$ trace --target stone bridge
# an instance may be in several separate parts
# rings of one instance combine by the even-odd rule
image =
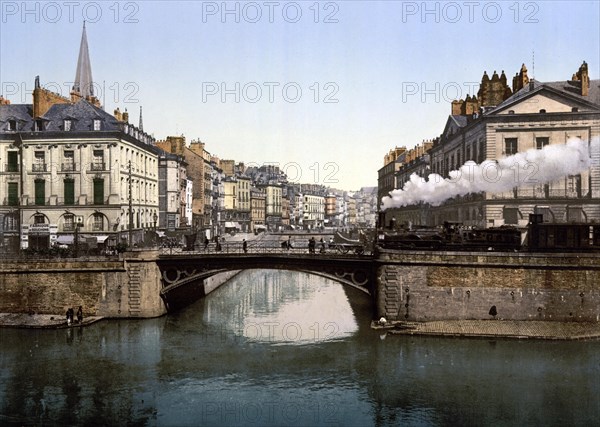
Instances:
[[[208,278],[222,272],[252,269],[273,269],[299,271],[310,273],[334,280],[345,285],[355,288],[373,297],[376,290],[375,273],[373,267],[373,257],[361,255],[345,255],[336,253],[324,254],[313,254],[281,251],[268,253],[217,253],[162,253],[156,261],[161,274],[162,285],[161,296],[166,306],[168,311],[174,311],[205,295],[203,282]]]

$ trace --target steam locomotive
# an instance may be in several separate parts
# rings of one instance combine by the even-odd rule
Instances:
[[[459,223],[445,222],[442,227],[419,227],[409,230],[390,231],[379,232],[378,245],[385,249],[410,250],[487,251],[518,251],[541,252],[579,252],[600,251],[600,224],[568,223],[544,223],[541,215],[530,215],[529,223],[525,229],[509,226],[505,226],[489,228],[481,228],[465,226]]]

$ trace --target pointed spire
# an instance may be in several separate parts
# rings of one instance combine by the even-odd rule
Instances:
[[[139,130],[143,132],[143,125],[142,110],[142,106],[140,106],[140,110],[139,123],[139,127],[138,125]]]
[[[94,97],[92,74],[86,32],[85,22],[84,20],[79,54],[73,91],[79,93],[83,98]]]

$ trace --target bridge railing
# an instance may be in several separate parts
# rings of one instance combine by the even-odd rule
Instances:
[[[313,253],[310,252],[307,244],[296,243],[290,248],[283,248],[280,242],[248,241],[245,251],[243,247],[243,242],[223,242],[218,245],[212,241],[206,246],[202,244],[195,245],[193,249],[189,249],[185,247],[164,247],[160,248],[160,254],[165,255],[220,255],[224,254],[233,255],[258,254],[271,254],[306,255],[354,258],[358,256],[371,256],[371,251],[364,250],[359,253],[353,250],[344,250],[338,247],[330,247],[327,243],[324,251],[318,243]]]

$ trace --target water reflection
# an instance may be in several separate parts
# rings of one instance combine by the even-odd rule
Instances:
[[[342,426],[445,425],[596,425],[600,415],[600,342],[497,341],[406,337],[388,337],[384,340],[368,328],[370,316],[365,295],[320,278],[299,273],[254,271],[240,275],[205,299],[172,316],[140,321],[104,321],[86,328],[59,330],[0,330],[0,425],[230,425],[273,426],[338,425]],[[327,337],[325,324],[336,323],[336,333]]]
[[[211,298],[207,298],[203,307],[204,315],[203,320],[209,325],[217,325],[235,336],[239,336],[257,342],[296,344],[318,343],[352,336],[357,330],[357,324],[344,289],[339,285],[316,276],[305,273],[291,274],[282,274],[278,271],[256,270],[244,272],[231,286],[224,286],[217,290]]]

